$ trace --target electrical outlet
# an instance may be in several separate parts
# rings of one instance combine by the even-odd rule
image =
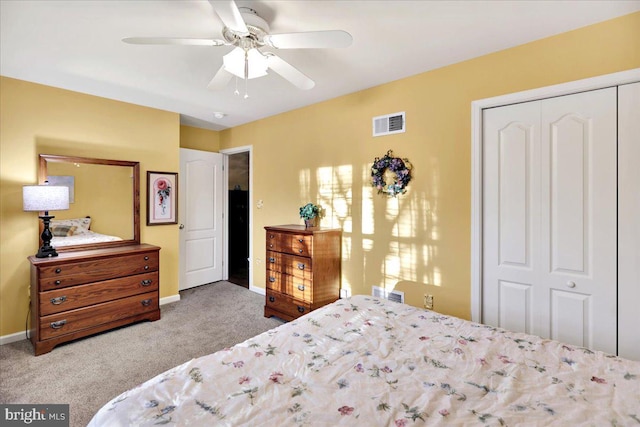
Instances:
[[[431,310],[433,310],[434,303],[434,299],[433,295],[425,294],[424,297],[424,308]]]

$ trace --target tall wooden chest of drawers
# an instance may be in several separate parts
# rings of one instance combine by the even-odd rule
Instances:
[[[341,230],[316,227],[306,228],[302,225],[265,226],[266,234],[266,288],[265,317],[276,316],[289,321],[299,317],[315,309],[335,301],[339,298],[341,275]]]
[[[159,247],[145,244],[100,249],[61,253],[56,258],[44,258],[28,257],[31,264],[31,325],[30,336],[36,355],[49,352],[58,344],[142,320],[160,320],[159,297]]]

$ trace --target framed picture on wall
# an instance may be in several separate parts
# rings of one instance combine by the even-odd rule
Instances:
[[[166,172],[147,171],[147,226],[156,225],[177,224],[178,200],[177,194],[178,190],[178,173]]]

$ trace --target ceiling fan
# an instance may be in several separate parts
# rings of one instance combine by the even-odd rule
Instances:
[[[234,49],[223,57],[223,63],[207,87],[214,90],[224,88],[234,76],[246,80],[266,75],[269,68],[300,89],[307,90],[314,87],[315,82],[296,68],[272,52],[263,50],[263,48],[288,49],[321,48],[342,48],[350,46],[353,37],[348,33],[341,30],[316,31],[293,33],[269,34],[269,24],[251,8],[237,6],[234,0],[209,0],[215,11],[223,22],[222,39],[181,38],[163,37],[130,37],[122,39],[124,43],[151,45],[188,45],[211,46],[234,46]],[[245,92],[245,98],[249,96]]]

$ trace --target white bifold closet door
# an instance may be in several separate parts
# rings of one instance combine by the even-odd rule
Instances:
[[[617,209],[616,188],[617,100],[615,87],[571,95],[483,110],[483,264],[482,303],[483,323],[559,340],[574,345],[616,353],[617,327]]]

